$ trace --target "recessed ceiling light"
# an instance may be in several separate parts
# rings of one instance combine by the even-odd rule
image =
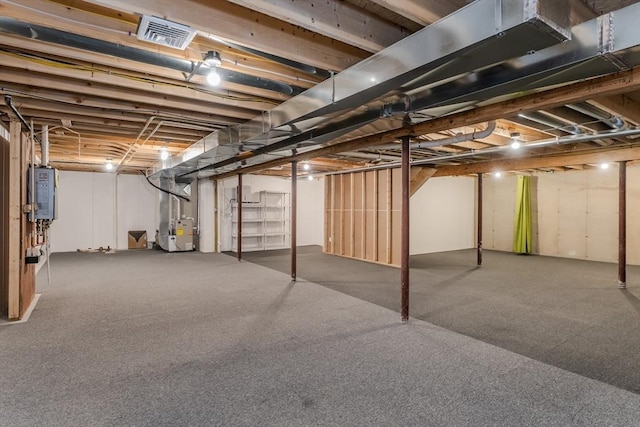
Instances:
[[[496,172],[495,171],[494,176],[498,178],[501,177],[502,173],[501,175],[501,172]]]
[[[600,166],[601,169],[608,169],[609,167],[609,163],[608,163],[604,162],[606,163],[601,163]]]
[[[310,164],[306,162],[303,165],[303,169],[305,170],[309,170],[310,168]]]

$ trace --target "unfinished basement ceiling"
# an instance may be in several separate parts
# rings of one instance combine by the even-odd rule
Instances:
[[[50,127],[52,166],[69,170],[103,170],[106,159],[111,159],[121,173],[150,172],[158,163],[161,149],[175,156],[213,131],[243,124],[342,71],[470,3],[464,0],[410,0],[399,2],[364,0],[313,2],[287,2],[285,11],[281,1],[234,0],[229,2],[92,0],[84,1],[0,0],[0,92],[11,97],[19,112],[39,130],[43,124]],[[584,88],[579,99],[522,114],[505,107],[503,115],[498,113],[494,132],[487,136],[412,150],[412,159],[419,161],[510,144],[515,133],[525,142],[612,130],[619,119],[626,129],[640,124],[640,92],[630,78],[628,84],[610,95]],[[546,147],[516,156],[524,161],[511,166],[518,170],[558,170],[591,167],[620,148],[636,149],[635,134]],[[362,131],[354,131],[328,142],[359,141],[351,146],[308,159],[314,174],[383,164],[399,157],[399,151],[391,146],[398,138],[391,133],[372,142],[386,146],[377,150]],[[162,17],[198,31],[193,40],[184,51],[137,39],[138,24],[143,15]],[[433,127],[414,135],[415,142],[436,140],[482,131],[489,121],[457,110],[458,118],[445,127],[437,112],[427,111],[422,120],[416,112],[414,120],[435,121]],[[637,2],[629,1],[571,0],[572,20],[575,25]],[[206,84],[207,67],[199,65],[208,51],[220,52],[222,82],[217,88]],[[454,165],[512,160],[513,154],[497,151],[481,157],[468,157],[438,165],[456,175]],[[288,176],[291,168],[285,163],[262,169],[253,167],[252,172]],[[382,132],[398,128],[396,119],[378,122],[369,132]],[[7,124],[10,118],[8,107],[0,105],[1,120]],[[523,160],[529,157],[539,159],[528,164]],[[472,168],[465,168],[465,173],[477,172]]]

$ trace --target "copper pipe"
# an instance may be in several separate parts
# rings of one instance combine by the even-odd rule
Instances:
[[[626,289],[626,161],[619,161],[619,223],[618,238],[619,242],[618,249],[618,287],[621,289]]]
[[[409,316],[409,242],[409,223],[410,215],[409,217],[410,177],[410,136],[402,136],[402,159],[401,174],[402,190],[401,233],[401,321],[407,324]]]
[[[483,218],[482,214],[483,208],[483,174],[478,172],[477,177],[477,230],[477,266],[482,266],[482,238]]]
[[[291,265],[291,279],[296,282],[297,256],[297,161],[292,161],[291,164],[291,226]]]

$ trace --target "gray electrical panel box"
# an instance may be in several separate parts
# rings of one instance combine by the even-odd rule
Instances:
[[[35,212],[29,212],[29,220],[52,220],[56,218],[55,211],[55,180],[56,170],[49,168],[34,168],[35,186],[35,197],[30,194],[32,186],[30,182],[28,187],[29,191],[29,203],[35,202],[36,206]],[[29,170],[29,182],[31,179],[31,170]]]

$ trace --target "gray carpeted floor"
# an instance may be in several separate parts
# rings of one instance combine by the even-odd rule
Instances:
[[[39,276],[38,289],[43,294],[28,323],[0,327],[0,419],[5,426],[169,425],[280,426],[323,425],[505,425],[640,425],[640,395],[550,366],[417,319],[403,326],[393,310],[303,280],[293,284],[285,274],[248,262],[238,263],[232,258],[221,254],[167,253],[146,250],[113,254],[55,254],[52,260],[52,286]],[[457,276],[456,269],[438,268],[443,277]],[[439,289],[455,286],[455,281],[442,283]]]
[[[477,269],[475,249],[411,256],[410,311],[411,316],[561,368],[635,392],[640,392],[640,268],[633,266],[628,267],[628,289],[624,291],[617,289],[617,265],[605,263],[536,256],[527,256],[485,250],[483,267]],[[298,276],[330,288],[399,312],[399,269],[323,254],[320,247],[299,248]],[[284,272],[290,272],[289,250],[244,253],[246,260]]]

